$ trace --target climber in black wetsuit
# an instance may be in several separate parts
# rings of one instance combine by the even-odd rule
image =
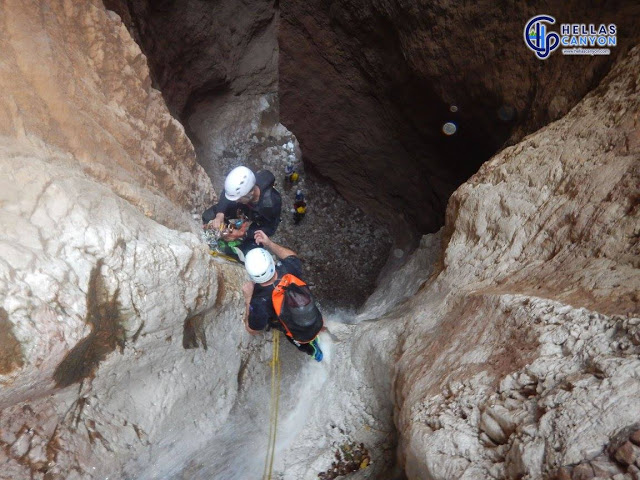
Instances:
[[[292,275],[296,278],[302,280],[302,263],[295,252],[274,242],[262,231],[257,231],[255,235],[255,241],[262,246],[252,250],[246,255],[245,268],[251,280],[243,284],[243,292],[245,299],[245,307],[244,324],[247,331],[253,335],[272,328],[279,330],[286,334],[285,338],[303,352],[311,356],[318,362],[322,361],[323,354],[318,341],[318,333],[324,329],[321,313],[316,309],[317,317],[313,315],[314,309],[304,309],[308,314],[303,313],[301,317],[290,317],[289,322],[279,320],[280,310],[276,313],[273,296],[274,290],[278,285],[285,281],[288,274]],[[284,325],[290,322],[296,323],[301,320],[306,322],[296,325],[295,336]],[[271,252],[279,259],[275,263]]]
[[[261,230],[269,236],[273,235],[277,230],[280,220],[282,203],[280,193],[273,187],[275,180],[274,174],[267,170],[261,170],[255,174],[247,167],[241,166],[233,169],[225,179],[225,195],[219,200],[218,204],[211,207],[202,214],[202,221],[206,228],[219,229],[225,218],[238,218],[240,212],[250,220],[242,228],[232,231],[223,238],[226,241],[240,240],[238,247],[242,252],[246,253],[257,246],[254,240],[255,232]]]

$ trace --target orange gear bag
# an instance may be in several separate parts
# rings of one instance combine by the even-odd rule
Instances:
[[[272,293],[272,302],[276,313],[280,322],[283,326],[287,336],[300,343],[309,343],[317,336],[323,326],[323,318],[306,283],[292,274],[285,274],[275,287]]]

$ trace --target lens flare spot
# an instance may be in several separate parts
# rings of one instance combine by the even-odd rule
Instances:
[[[448,136],[455,134],[457,130],[457,126],[452,122],[447,122],[443,125],[442,129],[443,133]]]

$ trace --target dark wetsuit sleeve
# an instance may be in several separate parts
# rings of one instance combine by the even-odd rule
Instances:
[[[217,204],[213,206],[208,209],[202,214],[202,218],[203,224],[207,224],[209,221],[213,220],[218,212],[223,212],[226,217],[234,216],[235,212],[234,210],[238,202],[233,202],[227,199],[223,194]]]
[[[285,272],[292,274],[297,277],[303,280],[302,274],[302,263],[300,259],[296,255],[291,255],[280,261]]]
[[[257,297],[254,296],[251,300],[250,305],[249,320],[248,318],[249,327],[253,330],[264,330],[266,327],[272,315],[271,312],[272,308],[271,298],[267,296]]]
[[[205,225],[215,218],[216,212],[216,206],[214,205],[203,212],[202,217],[202,221]]]
[[[249,226],[247,237],[252,238],[257,230],[262,230],[268,236],[272,236],[276,231],[280,222],[280,218],[282,205],[281,197],[278,191],[270,187],[269,192],[265,192],[265,196],[261,200],[256,209],[259,217]]]

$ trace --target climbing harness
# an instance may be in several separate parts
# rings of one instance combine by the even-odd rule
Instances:
[[[242,228],[244,224],[249,222],[249,219],[244,213],[241,209],[237,209],[236,214],[237,218],[227,220],[227,227],[221,227],[221,235],[225,233],[229,233],[233,230],[238,230]]]
[[[247,217],[238,209],[237,214],[238,218],[227,220],[226,226],[223,222],[218,229],[203,229],[203,239],[209,246],[211,255],[239,263],[244,263],[244,255],[239,247],[242,243],[242,239],[225,240],[224,235],[243,228],[249,221]],[[233,257],[234,254],[237,258]]]
[[[275,453],[278,413],[280,393],[281,370],[280,368],[279,351],[280,335],[278,330],[273,329],[273,350],[271,364],[271,388],[270,411],[270,418],[269,439],[267,449],[267,453],[263,475],[263,480],[271,480]]]

